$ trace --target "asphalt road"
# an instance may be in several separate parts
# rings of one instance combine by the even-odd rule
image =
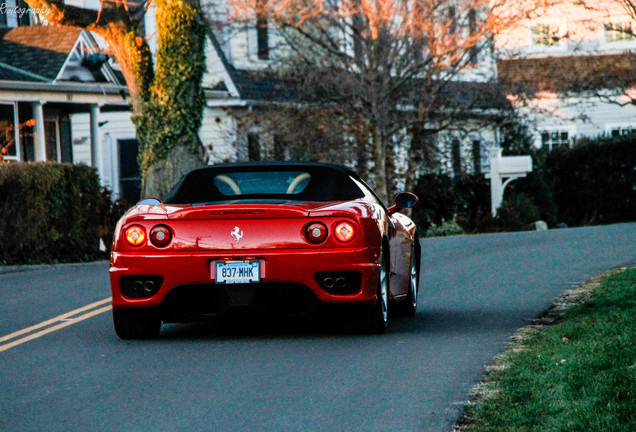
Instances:
[[[0,431],[412,431],[449,432],[469,397],[469,389],[483,376],[484,368],[505,345],[510,334],[549,307],[553,299],[563,291],[609,268],[636,264],[636,224],[538,232],[454,237],[422,240],[424,255],[420,308],[415,318],[394,320],[387,336],[349,336],[332,326],[300,323],[229,325],[194,324],[165,326],[158,341],[122,341],[115,337],[107,302],[95,303],[108,298],[107,263],[36,267],[0,274]],[[51,319],[39,328],[31,327]]]

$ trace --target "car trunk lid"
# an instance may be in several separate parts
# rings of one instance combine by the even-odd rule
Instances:
[[[232,251],[237,250],[288,249],[316,247],[305,236],[306,226],[315,219],[309,217],[311,210],[325,206],[325,202],[294,202],[296,203],[274,204],[270,203],[264,204],[228,204],[208,206],[165,206],[174,236],[172,247],[179,250],[225,250]],[[328,226],[333,222],[328,218],[317,218]]]

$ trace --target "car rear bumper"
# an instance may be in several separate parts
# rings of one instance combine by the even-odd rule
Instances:
[[[201,301],[213,302],[222,297],[225,305],[241,304],[242,295],[246,304],[250,298],[270,300],[272,296],[287,297],[297,289],[307,291],[314,301],[323,305],[371,305],[375,303],[379,269],[379,251],[371,248],[337,248],[339,249],[299,250],[239,251],[235,253],[189,252],[158,254],[113,252],[111,259],[110,278],[113,297],[113,308],[160,308],[166,305],[166,299],[171,300],[170,293],[174,291],[172,298],[181,290],[194,296],[202,296]],[[261,282],[256,284],[215,284],[214,263],[219,260],[259,260],[261,264]],[[355,292],[346,294],[329,292],[322,286],[320,281],[331,274],[359,274],[359,289]],[[126,295],[126,289],[122,290],[122,282],[129,283],[138,276],[150,277],[160,287],[149,296],[136,296]]]

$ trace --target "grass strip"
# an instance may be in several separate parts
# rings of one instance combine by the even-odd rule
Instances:
[[[551,325],[531,326],[498,358],[476,393],[476,400],[466,408],[463,422],[455,430],[474,432],[498,431],[515,432],[583,431],[588,432],[636,431],[636,267],[604,276],[586,300],[553,314]]]

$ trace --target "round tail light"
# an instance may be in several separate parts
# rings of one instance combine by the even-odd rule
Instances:
[[[154,226],[150,232],[150,239],[152,243],[156,246],[161,247],[166,246],[170,242],[172,238],[172,234],[170,230],[167,226],[162,225]]]
[[[337,224],[334,229],[334,237],[341,242],[349,242],[354,238],[355,234],[355,230],[354,225],[348,222],[344,221]]]
[[[306,230],[306,235],[309,241],[313,243],[322,243],[327,237],[328,232],[326,227],[323,223],[316,222],[309,225]]]
[[[139,246],[145,243],[146,238],[146,234],[145,230],[142,226],[136,225],[132,225],[126,229],[124,236],[125,236],[126,242],[132,246]]]

